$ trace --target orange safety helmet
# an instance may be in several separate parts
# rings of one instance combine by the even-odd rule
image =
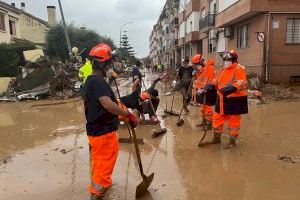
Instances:
[[[200,64],[201,60],[203,59],[202,54],[196,54],[196,55],[192,57],[192,63],[195,64]]]
[[[98,46],[106,47],[107,48],[111,51],[113,51],[112,46],[111,48],[108,44],[104,43],[99,43],[101,44],[97,45]]]
[[[91,50],[89,54],[90,58],[98,62],[103,62],[108,61],[112,59],[115,53],[114,52],[110,46],[104,43],[102,43],[95,46],[91,49]]]
[[[223,57],[223,60],[231,60],[233,62],[237,62],[238,56],[237,51],[233,50],[229,50],[225,52],[222,57]]]
[[[144,101],[150,98],[150,96],[148,92],[143,92],[140,94],[140,98]]]

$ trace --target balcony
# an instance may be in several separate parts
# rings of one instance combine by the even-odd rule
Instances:
[[[215,24],[216,14],[214,13],[210,13],[208,14],[203,18],[199,20],[199,29],[200,31],[205,32],[211,29],[212,28],[214,28]]]
[[[179,19],[180,18],[176,17],[172,20],[171,25],[171,27],[174,28],[178,28],[179,26]]]

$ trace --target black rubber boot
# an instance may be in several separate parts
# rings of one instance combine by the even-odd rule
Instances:
[[[207,122],[206,126],[207,130],[212,130],[212,121],[207,120],[206,124]],[[220,134],[219,133],[219,135],[220,135]]]
[[[206,144],[210,145],[215,144],[220,144],[221,142],[221,134],[219,133],[214,133],[214,136],[212,140],[205,143]]]
[[[103,196],[96,196],[95,194],[91,194],[90,199],[91,200],[102,200],[103,198]]]
[[[230,136],[229,139],[228,143],[224,144],[223,147],[224,149],[228,149],[232,148],[236,146],[236,142],[237,136]]]

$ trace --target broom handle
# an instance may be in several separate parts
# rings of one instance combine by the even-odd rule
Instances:
[[[115,78],[114,81],[116,87],[117,93],[121,103],[121,107],[123,110],[123,105],[121,101],[121,97],[118,86]],[[130,138],[132,138],[132,136],[129,125],[127,125],[129,124],[125,122],[129,135]]]
[[[206,94],[207,90],[204,94],[203,101],[204,107],[205,105],[204,110],[204,125],[203,123],[204,127],[203,125],[204,129],[204,134],[200,141],[198,145],[198,147],[201,146],[202,141],[203,141],[207,134],[206,119],[206,112],[205,114],[206,108],[206,100],[207,100],[206,96],[207,98]]]

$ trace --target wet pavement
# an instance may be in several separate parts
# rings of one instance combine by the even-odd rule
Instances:
[[[250,114],[243,116],[241,135],[239,139],[237,149],[225,150],[218,146],[212,146],[199,149],[197,145],[204,132],[195,126],[199,121],[199,107],[190,106],[191,112],[188,116],[184,116],[185,124],[181,127],[176,126],[177,117],[164,118],[163,124],[168,130],[167,134],[155,139],[151,139],[151,131],[159,126],[141,126],[137,128],[138,137],[145,138],[145,144],[140,146],[142,153],[142,158],[146,174],[155,173],[154,180],[150,187],[148,194],[140,199],[151,200],[196,200],[200,199],[211,200],[242,199],[246,200],[269,199],[280,199],[295,200],[300,198],[299,186],[300,182],[300,122],[300,102],[281,103],[279,102],[250,108]],[[89,199],[87,188],[89,181],[89,165],[88,146],[84,126],[84,114],[81,99],[67,100],[64,104],[42,106],[44,104],[55,103],[55,101],[39,101],[16,103],[0,103],[0,199],[7,200],[52,200],[69,199],[76,200]],[[120,144],[120,150],[113,176],[113,186],[107,194],[105,199],[120,200],[130,200],[135,199],[135,188],[141,181],[135,156],[133,145],[125,144]],[[125,80],[120,83],[122,94],[131,92]],[[171,97],[163,97],[158,113],[162,114],[166,99],[170,106]],[[279,155],[293,158],[294,163],[278,159]],[[126,128],[120,127],[119,137],[127,137]],[[181,99],[177,96],[175,103],[175,109],[180,110]],[[227,135],[222,136],[223,143],[227,141]],[[146,85],[150,84],[152,78],[147,78]],[[212,137],[213,132],[209,131],[207,139]]]

